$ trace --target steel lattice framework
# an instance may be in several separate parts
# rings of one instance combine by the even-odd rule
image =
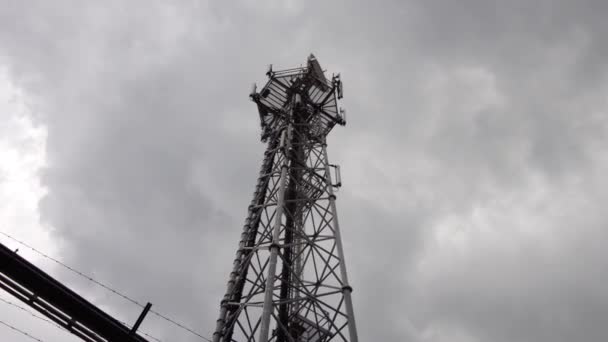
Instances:
[[[339,168],[328,163],[326,137],[334,126],[345,124],[344,112],[338,109],[337,102],[342,96],[342,84],[338,74],[327,80],[316,58],[312,54],[304,67],[273,72],[272,65],[267,73],[269,81],[258,94],[255,85],[250,97],[257,104],[262,126],[262,139],[267,145],[260,172],[234,261],[213,339],[216,342],[243,342],[358,341],[351,298],[352,289],[348,282],[333,189],[340,186]]]

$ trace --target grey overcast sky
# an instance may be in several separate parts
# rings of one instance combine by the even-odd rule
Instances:
[[[604,342],[608,335],[608,257],[607,242],[608,158],[608,2],[600,0],[323,1],[275,0],[205,1],[66,1],[0,0],[0,230],[23,240],[139,300],[207,335],[211,335],[264,148],[259,139],[258,114],[247,96],[252,82],[263,83],[267,63],[279,68],[297,66],[313,51],[326,70],[343,74],[348,125],[333,130],[329,142],[330,159],[342,166],[343,187],[337,197],[361,341],[414,342]],[[123,321],[134,323],[140,309],[20,247],[19,252]],[[47,342],[78,341],[73,336],[0,302],[0,319]],[[151,315],[141,328],[166,341],[200,341]],[[24,337],[0,325],[2,341],[29,341]],[[0,241],[16,249],[18,245],[0,235]]]

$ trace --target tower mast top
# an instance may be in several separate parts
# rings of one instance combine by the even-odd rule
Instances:
[[[338,109],[337,100],[342,98],[342,83],[339,74],[332,76],[331,80],[327,79],[316,57],[312,53],[308,58],[306,67],[302,67],[275,71],[270,66],[267,73],[268,81],[258,94],[255,85],[250,97],[257,105],[261,123],[262,133],[261,138],[264,142],[271,136],[276,134],[289,122],[294,119],[291,114],[294,106],[301,106],[297,112],[304,116],[300,118],[309,125],[309,133],[311,138],[321,139],[325,137],[336,124],[342,125],[346,123],[343,113]]]

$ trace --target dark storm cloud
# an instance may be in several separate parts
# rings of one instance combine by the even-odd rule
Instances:
[[[40,121],[48,127],[48,166],[43,179],[49,192],[41,204],[43,219],[54,227],[57,238],[65,242],[62,251],[70,263],[208,333],[212,330],[263,149],[259,141],[257,115],[247,96],[251,82],[261,81],[266,63],[287,67],[300,64],[312,50],[330,72],[343,73],[349,124],[331,134],[330,158],[343,165],[344,189],[337,195],[362,340],[403,341],[601,341],[608,308],[601,286],[606,280],[606,255],[598,241],[604,241],[606,218],[598,204],[605,200],[606,94],[606,24],[601,15],[608,9],[602,2],[530,1],[493,2],[469,0],[366,3],[254,2],[225,3],[177,2],[106,2],[93,5],[68,2],[9,2],[1,12],[0,57],[10,69],[13,80],[27,91]],[[81,285],[101,303],[128,320],[138,310],[119,303],[103,292]],[[155,321],[148,327],[160,335],[186,341]]]

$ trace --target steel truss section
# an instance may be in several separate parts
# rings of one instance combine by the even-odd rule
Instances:
[[[337,107],[338,90],[342,89],[339,76],[334,76],[330,82],[326,80],[316,59],[311,54],[307,67],[267,73],[270,80],[260,93],[250,95],[258,106],[262,125],[262,140],[268,144],[229,279],[213,338],[214,342],[230,342],[235,341],[268,342],[333,341],[358,342],[351,298],[352,289],[348,282],[335,203],[335,198],[326,148],[326,136],[335,124],[345,124]]]

